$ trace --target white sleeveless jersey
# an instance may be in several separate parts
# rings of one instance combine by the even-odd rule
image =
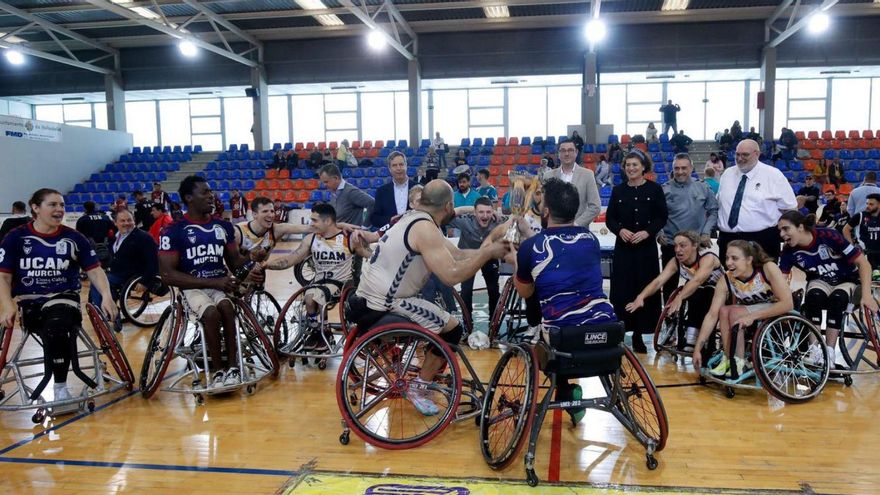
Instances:
[[[311,256],[315,266],[316,275],[315,280],[317,282],[323,279],[335,280],[343,283],[351,279],[352,273],[353,255],[349,245],[348,235],[341,231],[337,234],[328,238],[324,238],[316,234],[312,236],[310,247]]]
[[[725,272],[729,285],[737,304],[748,305],[775,302],[775,298],[770,284],[762,270],[756,269],[751,277],[742,281],[731,275],[730,272]]]
[[[250,226],[250,222],[242,222],[235,225],[239,231],[241,239],[240,251],[246,253],[258,247],[270,251],[274,248],[276,241],[274,230],[274,225],[261,236],[254,233]]]
[[[679,277],[684,280],[685,284],[695,278],[697,273],[700,268],[700,263],[712,263],[713,259],[719,259],[715,254],[707,250],[699,251],[695,264],[689,266],[678,262],[679,268]],[[709,278],[700,287],[711,287],[713,288],[723,273],[720,263],[719,266],[713,270]]]
[[[394,300],[417,296],[431,274],[420,253],[413,251],[410,247],[407,239],[412,225],[418,222],[429,222],[432,227],[438,228],[429,214],[415,209],[404,213],[401,217],[380,239],[375,248],[369,264],[364,269],[357,291],[357,295],[366,299],[369,307],[378,311],[390,309]]]

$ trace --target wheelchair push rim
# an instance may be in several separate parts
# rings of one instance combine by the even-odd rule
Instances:
[[[373,328],[357,340],[346,354],[337,374],[337,403],[346,425],[364,441],[375,446],[392,450],[415,448],[438,436],[455,417],[462,393],[462,380],[458,362],[452,349],[440,338],[419,326],[409,323],[393,323]],[[439,414],[424,417],[404,396],[408,385],[419,373],[421,360],[431,347],[438,348],[445,362],[445,371],[441,371],[428,388],[433,393],[429,396],[439,408]]]
[[[670,344],[671,340],[677,336],[678,325],[682,325],[681,318],[681,310],[675,313],[670,313],[668,305],[664,305],[663,310],[657,324],[653,337],[653,347],[656,352],[660,352],[666,350],[675,352],[675,350]],[[668,300],[673,300],[680,292],[681,288],[677,288],[669,297]]]
[[[141,370],[140,383],[141,394],[146,399],[151,398],[158,390],[170,363],[174,356],[174,349],[177,345],[182,319],[182,310],[175,304],[165,309],[156,326],[147,345]]]
[[[172,300],[170,290],[166,295],[161,296],[152,292],[147,285],[142,283],[143,277],[138,276],[131,279],[126,283],[121,295],[120,308],[126,320],[139,327],[149,327],[156,324],[164,309]]]
[[[619,383],[620,401],[618,405],[624,408],[640,432],[648,439],[654,442],[654,452],[662,451],[665,447],[668,437],[668,418],[663,404],[656,387],[650,377],[636,357],[629,349],[625,348],[621,363]]]
[[[752,358],[755,371],[762,385],[773,397],[788,403],[801,403],[811,400],[821,392],[827,382],[830,371],[829,357],[826,349],[824,336],[808,321],[801,316],[791,315],[782,315],[763,325],[755,335],[752,344]],[[815,362],[808,357],[812,349],[819,350],[821,354],[820,362]]]
[[[241,359],[251,366],[256,366],[254,362],[247,362],[248,358],[256,357],[273,378],[277,378],[280,371],[279,363],[271,341],[260,325],[250,306],[242,300],[236,298],[236,322],[238,326],[238,330],[245,337],[239,350]],[[263,378],[257,375],[257,379]]]
[[[134,377],[131,367],[123,350],[116,337],[107,324],[101,311],[92,304],[87,302],[87,314],[100,343],[101,349],[109,359],[120,380],[125,384],[126,391],[132,390],[134,383]]]
[[[257,321],[260,326],[274,344],[274,335],[276,331],[282,332],[282,337],[286,336],[287,330],[287,324],[280,318],[282,308],[272,294],[264,290],[255,290],[247,300],[251,310]]]

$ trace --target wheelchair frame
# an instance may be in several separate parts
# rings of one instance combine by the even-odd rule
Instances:
[[[838,342],[839,353],[847,367],[832,369],[831,374],[842,377],[846,386],[850,386],[852,382],[852,375],[863,374],[871,374],[880,372],[880,339],[878,339],[878,328],[880,328],[880,314],[868,314],[861,305],[859,300],[854,298],[844,314],[844,320],[839,333]],[[869,350],[875,354],[873,362],[866,354]],[[860,290],[858,287],[854,294],[858,295]]]
[[[515,290],[513,276],[509,276],[501,291],[498,303],[489,323],[489,341],[493,347],[498,347],[504,344],[515,344],[521,341],[516,337],[523,330],[528,328],[525,301]],[[504,336],[502,337],[502,326],[504,326]]]
[[[328,297],[328,303],[321,307],[318,314],[318,329],[321,338],[327,346],[328,351],[323,353],[304,352],[301,347],[312,330],[308,329],[305,310],[305,292],[310,289],[320,288],[327,295],[327,290],[321,285],[308,285],[301,288],[290,296],[280,311],[272,333],[273,341],[276,351],[279,355],[290,358],[288,364],[291,369],[296,365],[296,358],[300,358],[303,365],[308,365],[311,358],[321,371],[326,369],[328,358],[341,357],[347,335],[347,327],[343,323],[329,323],[327,319],[329,311],[335,306],[343,306],[339,304],[352,288],[351,284],[347,282],[342,287],[338,296],[334,298]],[[343,335],[338,339],[328,339],[323,330],[338,331]],[[288,311],[299,311],[295,319],[288,317]],[[344,316],[341,315],[341,322],[344,322]],[[299,304],[294,306],[299,299]]]
[[[270,341],[259,324],[249,305],[238,297],[230,296],[236,312],[238,359],[237,365],[241,374],[241,381],[231,386],[210,387],[211,367],[204,343],[204,326],[195,316],[181,290],[172,287],[174,303],[166,309],[155,329],[146,350],[140,380],[142,397],[149,399],[160,389],[170,362],[177,357],[183,358],[187,366],[168,384],[160,390],[193,395],[199,405],[204,404],[205,396],[223,394],[244,388],[248,396],[256,392],[257,383],[269,375],[277,377],[279,369],[278,361]],[[250,331],[242,329],[242,325],[250,325]]]
[[[572,354],[553,350],[542,341],[533,346],[528,344],[516,344],[507,349],[493,372],[481,415],[481,448],[485,459],[492,469],[501,470],[508,466],[518,453],[525,439],[525,431],[529,430],[529,445],[524,461],[527,483],[531,486],[538,486],[539,479],[534,471],[537,443],[547,412],[554,409],[583,408],[598,409],[612,414],[646,449],[646,466],[652,470],[657,468],[658,462],[654,454],[664,449],[668,436],[668,419],[658,391],[641,364],[628,348],[619,343],[621,363],[611,375],[586,375],[579,378],[599,377],[607,396],[579,400],[557,401],[552,398],[557,388],[557,372],[545,372],[545,378],[542,385],[538,386],[538,371],[545,367],[546,362],[556,357],[573,358]],[[514,418],[513,435],[504,446],[504,450],[497,457],[492,450],[492,427],[507,421]],[[656,431],[650,432],[639,420],[640,413],[646,416],[648,411],[635,411],[632,401],[644,399],[644,393],[650,402],[656,422]],[[523,377],[525,383],[500,384],[501,377],[516,355],[525,362],[526,370],[512,373],[515,378]],[[550,381],[540,405],[536,405],[538,391]],[[523,390],[519,397],[506,397],[507,387],[516,390]],[[493,408],[495,396],[501,390],[497,408]]]
[[[13,330],[0,327],[0,411],[36,410],[31,419],[36,424],[42,423],[45,418],[78,412],[95,411],[95,398],[123,389],[132,390],[134,381],[133,373],[123,350],[100,310],[87,302],[86,311],[97,337],[98,346],[82,325],[78,329],[76,339],[84,348],[71,357],[72,372],[83,382],[82,392],[70,399],[46,401],[42,398],[42,392],[51,377],[51,370],[46,370],[43,356],[36,358],[20,358],[29,339],[34,340],[42,347],[40,336],[20,328],[24,335],[14,349],[10,347]],[[9,383],[16,383],[17,390],[8,395],[1,388]],[[42,377],[40,384],[35,389],[25,382],[35,377]],[[87,366],[80,366],[79,359],[91,356],[93,363]],[[117,376],[110,375],[108,366],[102,361],[102,357],[108,358]],[[41,367],[40,373],[28,369],[36,366]],[[37,390],[41,394],[34,397]],[[86,373],[91,370],[91,375]]]
[[[686,343],[682,346],[681,343],[686,341],[686,333],[687,329],[684,320],[684,312],[688,306],[689,301],[684,299],[678,311],[670,314],[668,305],[664,305],[661,315],[654,332],[653,339],[653,347],[658,356],[663,352],[669,353],[673,357],[673,362],[677,362],[680,358],[682,365],[685,358],[692,357],[692,348],[689,350],[685,349]],[[709,355],[715,351],[716,343],[714,338],[709,340]],[[669,297],[667,301],[673,300],[681,291],[682,287],[678,287]],[[673,331],[676,344],[671,346],[670,343],[673,338]]]

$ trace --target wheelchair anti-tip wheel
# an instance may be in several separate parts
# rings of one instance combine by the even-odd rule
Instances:
[[[132,390],[134,383],[134,376],[126,356],[114,333],[108,326],[101,311],[89,302],[86,306],[89,319],[97,336],[102,350],[109,360],[118,377],[125,385],[126,390]]]
[[[181,323],[183,316],[181,307],[172,305],[165,309],[156,325],[146,349],[140,377],[140,387],[142,396],[148,399],[152,397],[159,388],[165,373],[171,361],[174,357],[174,348],[177,344]]]
[[[138,276],[129,280],[124,286],[120,296],[120,309],[125,319],[140,327],[149,327],[155,325],[164,310],[172,302],[170,289],[157,279],[145,281],[143,277]]]
[[[373,328],[357,340],[346,354],[337,376],[337,402],[346,425],[367,443],[386,449],[408,449],[424,444],[438,435],[453,419],[462,394],[462,380],[457,359],[449,346],[434,334],[412,323],[393,323]],[[410,385],[418,375],[426,352],[439,351],[444,371],[422,389],[440,410],[437,415],[423,416],[406,397]]]
[[[528,427],[534,417],[537,404],[538,376],[538,365],[533,347],[521,344],[509,348],[501,357],[492,374],[483,402],[480,425],[480,443],[483,457],[492,469],[502,470],[516,457],[527,437]]]
[[[788,403],[801,403],[811,400],[821,392],[829,378],[830,366],[824,336],[806,319],[798,315],[789,314],[777,317],[761,326],[753,338],[752,357],[754,367],[761,384],[773,397]]]

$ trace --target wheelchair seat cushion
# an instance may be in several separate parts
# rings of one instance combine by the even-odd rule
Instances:
[[[573,327],[549,327],[549,345],[556,350],[569,353],[576,351],[588,351],[615,347],[623,342],[624,328],[622,321],[602,324]]]
[[[607,375],[614,373],[620,366],[621,359],[625,351],[621,344],[614,347],[583,351],[571,351],[572,357],[563,357],[558,355],[547,362],[543,369],[544,373],[553,373],[572,378],[580,378]]]
[[[624,332],[623,322],[613,322],[604,324],[574,327],[549,328],[549,334],[550,346],[557,351],[571,354],[571,357],[557,355],[546,363],[543,369],[546,373],[556,373],[570,377],[586,377],[610,374],[619,369],[621,358],[624,352],[622,345]]]

